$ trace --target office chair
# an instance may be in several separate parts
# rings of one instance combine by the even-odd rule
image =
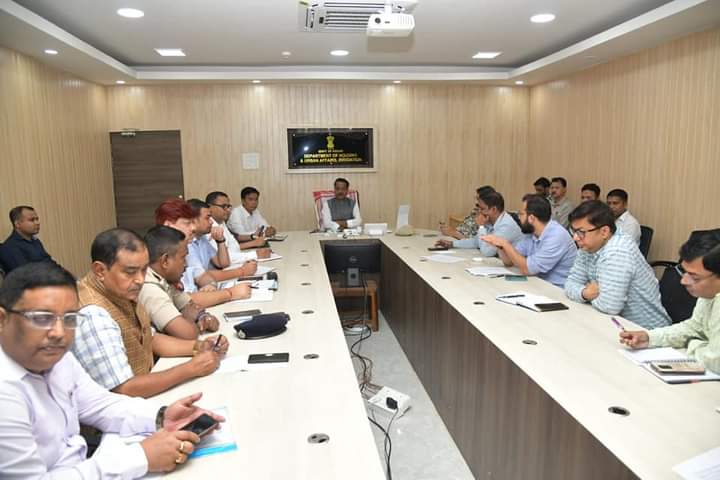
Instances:
[[[652,268],[664,268],[659,284],[661,298],[661,302],[666,311],[671,318],[673,324],[681,322],[690,318],[696,303],[698,299],[688,293],[686,288],[680,282],[681,278],[675,268],[679,262],[665,261],[657,261],[650,263]]]
[[[640,225],[641,233],[639,247],[640,251],[647,260],[648,255],[654,232],[654,230],[648,226]]]

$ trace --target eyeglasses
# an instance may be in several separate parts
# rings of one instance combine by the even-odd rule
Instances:
[[[51,312],[43,311],[18,311],[10,309],[7,309],[7,311],[21,316],[28,320],[33,327],[48,330],[53,328],[57,321],[62,321],[64,328],[71,329],[75,329],[79,324],[88,319],[86,315],[76,312],[69,312],[61,315],[57,315]]]
[[[570,229],[572,236],[576,236],[580,239],[584,239],[587,233],[595,231],[603,227],[601,225],[600,227],[596,227],[591,229],[585,230],[580,229],[576,230],[572,228],[570,228]]]
[[[230,204],[211,204],[211,205],[224,209],[231,209],[232,207],[232,205]]]
[[[691,284],[695,284],[712,277],[716,274],[713,273],[704,277],[700,277],[697,275],[686,271],[682,265],[678,263],[674,268],[677,273],[681,278],[687,275],[689,279]]]

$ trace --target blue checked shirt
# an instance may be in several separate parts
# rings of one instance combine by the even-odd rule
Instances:
[[[577,248],[573,240],[567,230],[554,220],[549,221],[539,238],[532,234],[526,235],[514,246],[518,253],[526,257],[528,270],[531,275],[536,275],[540,278],[560,287],[563,287],[576,258]]]
[[[479,248],[481,256],[492,257],[497,255],[497,248],[489,243],[480,240],[481,236],[492,234],[507,239],[510,243],[514,244],[522,238],[522,233],[519,226],[511,216],[504,211],[498,218],[494,224],[488,224],[478,228],[477,234],[472,238],[453,241],[453,247],[458,248]]]
[[[580,250],[578,254],[565,284],[565,292],[569,299],[579,302],[586,302],[580,294],[588,282],[595,281],[599,284],[599,296],[590,302],[599,311],[613,315],[617,314],[647,329],[651,329],[670,325],[671,321],[661,303],[658,282],[651,268],[640,252],[637,245],[632,238],[618,231],[608,241],[597,253],[590,253]]]
[[[75,330],[75,340],[72,347],[72,352],[85,370],[93,380],[108,390],[111,390],[133,377],[133,373],[129,363],[120,328],[116,322],[105,309],[96,305],[87,305],[79,311],[88,316],[88,320],[80,323]]]

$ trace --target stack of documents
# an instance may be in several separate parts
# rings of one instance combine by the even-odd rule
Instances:
[[[473,276],[488,277],[499,277],[507,275],[518,275],[518,272],[509,269],[505,267],[473,267],[464,269]]]
[[[434,254],[429,256],[421,257],[431,261],[441,263],[455,263],[464,261],[465,259],[461,257],[456,257],[451,255],[443,254]]]
[[[636,364],[644,368],[655,376],[670,384],[687,383],[705,381],[720,380],[720,376],[707,370],[704,374],[685,375],[683,374],[661,374],[651,367],[651,362],[690,362],[694,361],[681,352],[669,347],[653,348],[637,350],[622,349],[618,350],[627,358]]]

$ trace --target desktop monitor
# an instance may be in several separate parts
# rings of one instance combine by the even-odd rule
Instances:
[[[324,256],[328,273],[347,273],[347,287],[361,286],[360,273],[380,273],[380,243],[376,241],[352,240],[345,240],[343,241],[328,241],[324,242]]]

